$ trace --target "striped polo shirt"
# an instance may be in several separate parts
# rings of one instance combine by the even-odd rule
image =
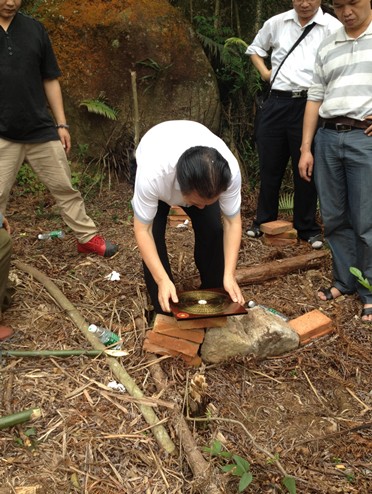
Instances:
[[[345,116],[356,119],[362,120],[368,115],[372,115],[372,22],[365,32],[355,39],[348,36],[343,27],[328,37],[320,44],[315,63],[313,82],[308,93],[308,101],[322,101],[319,111],[319,115],[324,118],[333,118],[339,116]]]

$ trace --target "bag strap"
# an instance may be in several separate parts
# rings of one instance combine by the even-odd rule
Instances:
[[[298,45],[307,35],[316,24],[314,21],[313,23],[307,26],[304,30],[301,35],[296,41],[287,53],[283,60],[281,62],[277,70],[276,71],[274,76],[270,84],[270,91],[276,77],[277,76],[280,69],[288,57]]]

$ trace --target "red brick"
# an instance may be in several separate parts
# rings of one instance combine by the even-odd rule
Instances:
[[[279,235],[272,235],[264,234],[263,238],[263,242],[265,245],[282,246],[294,245],[297,244],[297,238],[280,238]]]
[[[167,355],[175,357],[180,357],[186,363],[190,366],[197,367],[201,365],[202,361],[201,357],[198,355],[192,356],[186,355],[176,351],[161,347],[150,342],[148,338],[146,338],[143,343],[143,349],[148,352],[160,355]]]
[[[297,229],[293,228],[289,230],[275,235],[276,238],[291,239],[297,239],[298,235]],[[269,236],[271,235],[269,234],[265,234]]]
[[[177,327],[175,328],[167,328],[159,329],[159,327],[153,327],[155,332],[182,339],[189,341],[192,341],[198,343],[202,343],[204,339],[205,333],[204,329],[181,329]]]
[[[158,345],[151,343],[149,339],[145,337],[143,344],[143,349],[148,352],[157,354],[162,355],[178,356],[179,352],[165,348],[162,347]]]
[[[152,331],[147,331],[146,335],[150,342],[161,347],[172,350],[191,356],[195,356],[198,352],[199,348],[199,344],[181,339],[168,336]]]
[[[184,209],[179,206],[175,205],[174,205],[172,206],[171,207],[169,213],[170,216],[175,215],[186,215]]]
[[[182,222],[186,220],[186,219],[190,220],[189,216],[185,214],[176,214],[178,215],[174,215],[168,216],[168,222],[173,221],[178,221]]]
[[[197,367],[198,367],[202,364],[202,360],[200,356],[198,355],[195,356],[191,358],[184,355],[180,355],[181,358],[186,362],[188,366]]]
[[[324,314],[318,310],[313,310],[295,319],[290,320],[289,324],[299,335],[301,344],[305,344],[312,339],[320,337],[333,331],[334,329],[331,319]]]
[[[332,332],[333,332],[334,328],[333,327],[330,329],[328,328],[308,338],[300,340],[300,344],[303,345],[304,345],[316,339],[326,335]]]
[[[271,222],[263,223],[260,225],[260,229],[263,233],[267,233],[271,235],[276,235],[290,230],[293,228],[293,224],[290,222],[282,220],[277,220]]]

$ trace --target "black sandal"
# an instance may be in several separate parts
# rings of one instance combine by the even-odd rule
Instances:
[[[325,295],[326,299],[326,301],[333,300],[347,294],[351,294],[351,292],[349,293],[341,292],[341,290],[336,287],[332,285],[330,288],[326,288],[322,287],[317,290],[318,293],[321,292]],[[330,290],[333,288],[337,289],[340,293],[340,295],[337,295],[335,298]],[[324,300],[319,299],[322,301]]]
[[[332,295],[331,288],[333,288],[334,287],[326,288],[322,287],[318,289],[318,293],[323,293],[326,298],[327,302],[329,300],[334,300],[333,293]]]
[[[372,307],[367,307],[369,308],[363,308],[361,312],[361,319],[363,316],[367,316],[372,315]],[[372,323],[372,320],[363,320],[362,318],[362,322],[365,323]]]

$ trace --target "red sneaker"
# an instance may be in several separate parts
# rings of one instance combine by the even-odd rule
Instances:
[[[14,332],[12,328],[4,326],[0,326],[0,341],[4,340],[8,338],[13,335]]]
[[[118,246],[106,240],[102,237],[96,234],[92,239],[85,243],[77,242],[77,248],[79,253],[94,253],[101,256],[106,257],[110,257],[114,255],[118,250]]]

